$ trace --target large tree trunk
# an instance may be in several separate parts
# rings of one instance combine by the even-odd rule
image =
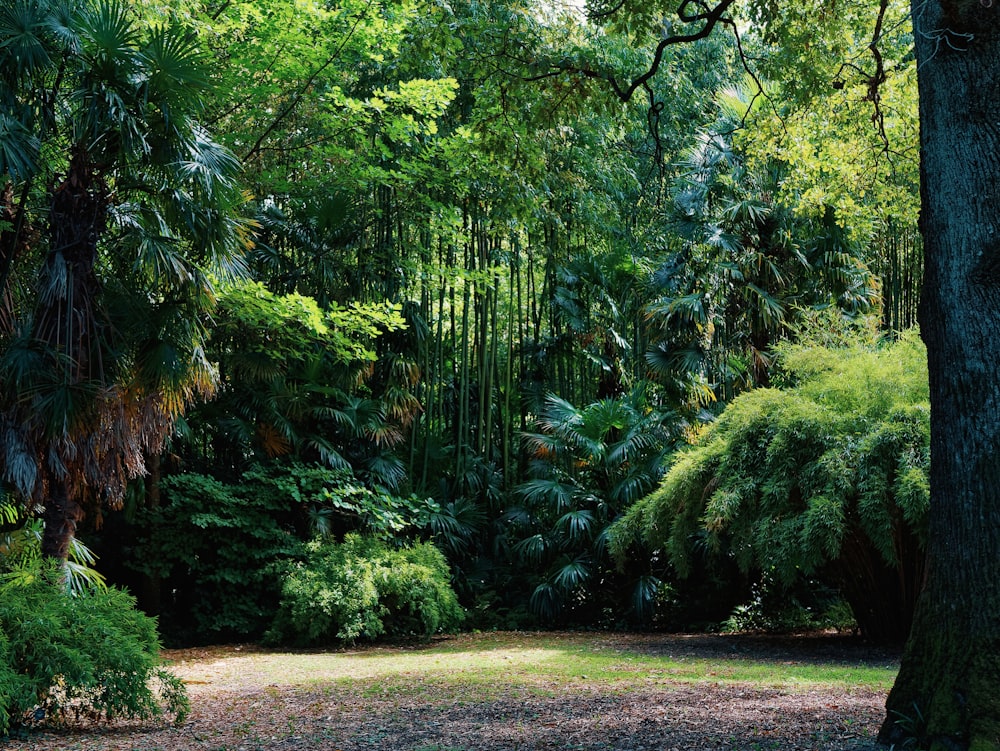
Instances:
[[[928,348],[931,404],[931,504],[926,579],[897,681],[887,701],[888,714],[879,739],[902,748],[905,740],[933,751],[984,751],[1000,748],[1000,4],[994,0],[912,0],[918,66],[922,155],[922,229],[926,252],[926,275],[920,313],[921,332]]]

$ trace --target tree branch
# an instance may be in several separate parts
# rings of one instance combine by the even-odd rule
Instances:
[[[367,10],[371,8],[374,0],[369,0],[366,11],[358,14],[353,25],[346,34],[337,48],[321,65],[316,68],[302,84],[297,91],[293,93],[289,102],[274,118],[270,124],[264,130],[253,145],[242,157],[241,161],[246,162],[260,151],[264,142],[295,109],[320,75],[338,59],[349,41],[367,15]]]
[[[709,36],[719,22],[723,21],[725,13],[737,0],[721,0],[713,7],[709,7],[701,0],[682,0],[676,14],[684,24],[703,24],[698,29],[686,34],[672,34],[661,39],[654,52],[653,60],[646,72],[626,83],[620,82],[614,75],[591,68],[562,64],[555,65],[553,70],[535,76],[525,77],[526,81],[536,81],[564,73],[574,73],[585,77],[606,81],[611,87],[617,97],[623,102],[628,102],[637,90],[645,86],[649,80],[655,76],[662,62],[665,51],[670,46],[698,41]],[[688,12],[692,8],[697,8],[698,12]],[[618,4],[614,10],[620,9],[623,4]]]

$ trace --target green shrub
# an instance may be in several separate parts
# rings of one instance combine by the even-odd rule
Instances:
[[[682,577],[706,551],[734,560],[747,575],[769,572],[779,584],[790,588],[805,577],[818,579],[837,590],[850,605],[861,632],[873,639],[900,640],[908,633],[922,576],[928,511],[929,419],[926,355],[917,337],[911,334],[883,347],[784,347],[779,354],[785,388],[758,389],[737,397],[691,448],[679,453],[659,489],[631,507],[611,528],[610,546],[621,558],[636,539],[662,551]]]
[[[308,543],[306,560],[289,567],[284,577],[280,605],[272,627],[264,639],[268,642],[307,645],[375,639],[383,635],[391,637],[429,637],[435,633],[455,629],[464,616],[449,582],[448,566],[442,554],[431,544],[423,543],[400,549],[391,549],[385,541],[351,534],[341,543],[319,540]]]
[[[61,569],[54,563],[40,563],[31,577],[23,571],[0,587],[0,737],[33,724],[79,716],[110,718],[152,719],[168,712],[181,722],[190,708],[182,681],[161,667],[158,658],[159,644],[154,621],[134,608],[134,600],[122,591],[111,588],[87,589],[70,595]]]
[[[387,635],[394,637],[428,637],[440,631],[451,631],[459,625],[463,615],[449,581],[449,567],[443,555],[433,544],[425,543],[401,550],[387,550],[379,559],[376,581],[376,586],[379,591],[382,617]]]
[[[201,474],[182,474],[165,479],[162,485],[165,506],[142,514],[138,520],[145,531],[133,549],[130,565],[141,573],[163,579],[163,591],[172,593],[161,605],[161,622],[168,641],[184,643],[259,637],[273,617],[273,604],[279,593],[279,584],[270,568],[274,562],[299,553],[299,542],[290,527],[294,499],[280,492],[261,492],[259,484],[249,480],[241,486],[229,485]]]
[[[162,481],[163,506],[137,516],[136,527],[143,529],[130,552],[130,568],[161,581],[165,596],[160,606],[160,621],[167,644],[260,638],[273,619],[282,584],[278,574],[285,562],[302,557],[302,545],[315,532],[340,535],[357,530],[388,540],[427,527],[430,513],[439,509],[433,502],[412,497],[404,499],[359,485],[348,473],[315,465],[274,462],[247,471],[239,484],[226,483],[209,476],[192,473],[171,476]],[[346,640],[364,636],[360,631]]]

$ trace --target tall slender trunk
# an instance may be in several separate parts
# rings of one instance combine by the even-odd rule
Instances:
[[[146,461],[148,470],[148,474],[145,479],[145,509],[154,512],[161,507],[161,489],[162,473],[161,456],[159,452],[152,452],[147,457]],[[158,615],[162,608],[162,577],[157,574],[147,574],[142,574],[137,600],[142,610],[151,615]]]
[[[49,248],[40,282],[42,289],[33,323],[33,335],[37,341],[44,343],[53,368],[61,377],[53,388],[71,390],[84,382],[101,383],[105,376],[97,343],[96,320],[99,285],[95,273],[98,240],[105,230],[107,218],[107,203],[103,183],[94,176],[86,152],[79,150],[73,154],[66,179],[52,193],[49,214]],[[86,452],[87,436],[76,434],[88,405],[67,405],[57,414],[43,410],[30,416],[49,447],[42,466],[46,496],[43,500],[45,527],[41,546],[43,555],[65,560],[78,523],[83,518],[81,465],[79,454]]]
[[[1000,6],[978,0],[912,0],[918,68],[921,134],[921,229],[924,239],[926,272],[920,307],[920,328],[928,350],[931,410],[931,503],[926,578],[897,680],[887,702],[888,713],[879,740],[902,747],[908,736],[932,751],[989,751],[1000,749],[1000,392],[1000,172]]]
[[[464,482],[464,477],[467,467],[467,458],[470,440],[469,422],[470,418],[470,396],[471,392],[470,375],[470,327],[469,318],[474,282],[474,277],[468,276],[463,279],[460,345],[456,439],[456,473],[460,482]],[[473,257],[470,240],[465,243],[464,262],[463,266],[467,271],[472,269]],[[466,216],[466,226],[468,235],[469,220]]]

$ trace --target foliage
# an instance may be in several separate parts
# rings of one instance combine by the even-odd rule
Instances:
[[[321,462],[332,468],[352,468],[359,477],[384,486],[397,487],[403,475],[398,462],[388,451],[401,440],[400,423],[406,415],[390,415],[386,403],[365,395],[360,385],[377,356],[374,349],[377,338],[404,325],[398,307],[388,303],[341,306],[333,302],[322,308],[311,298],[296,294],[276,295],[259,283],[243,283],[222,289],[206,351],[208,357],[219,364],[220,382],[214,400],[197,405],[187,416],[188,439],[179,445],[191,464],[223,480],[234,480],[253,460],[264,461],[278,457]]]
[[[904,637],[919,584],[928,505],[928,421],[926,372],[922,345],[911,335],[881,348],[831,349],[789,346],[783,349],[782,366],[789,386],[784,389],[759,389],[735,399],[692,448],[680,453],[659,489],[631,508],[612,530],[612,547],[621,555],[635,536],[664,551],[681,575],[689,571],[696,546],[733,557],[744,571],[771,570],[778,581],[791,585],[799,576],[819,576],[840,589],[851,605],[861,629],[874,637]],[[899,611],[897,622],[884,611],[890,604]]]
[[[181,723],[190,708],[183,683],[158,664],[159,644],[154,621],[135,609],[133,598],[115,588],[85,589],[70,595],[65,588],[59,563],[37,561],[31,567],[32,575],[3,583],[0,593],[0,736],[34,725],[82,716],[102,719],[125,718],[151,719],[169,711]]]
[[[645,358],[653,371],[696,404],[707,405],[717,399],[725,402],[749,387],[770,384],[772,348],[789,334],[809,311],[832,307],[851,317],[869,313],[878,302],[878,282],[863,261],[864,247],[851,237],[832,206],[804,214],[794,200],[782,200],[783,185],[789,176],[789,166],[777,160],[754,159],[737,136],[741,121],[762,106],[756,99],[750,79],[717,94],[720,113],[715,125],[699,133],[681,161],[682,171],[671,189],[672,209],[666,216],[680,244],[678,251],[667,256],[653,275],[654,299],[646,306],[656,334]]]
[[[631,582],[616,580],[616,587],[608,584],[615,577],[604,551],[606,530],[611,523],[659,480],[664,460],[674,441],[669,416],[653,410],[642,388],[621,396],[599,400],[580,409],[551,394],[538,421],[539,432],[524,434],[524,441],[533,454],[532,477],[514,489],[519,503],[510,507],[505,514],[513,556],[539,579],[530,598],[530,608],[546,622],[556,621],[566,609],[585,622],[595,622],[594,611],[585,616],[581,611],[616,610],[619,618],[628,610],[638,622],[646,620],[655,598],[658,582],[652,577],[635,576]],[[626,596],[625,603],[600,602],[616,589]]]
[[[272,627],[266,637],[269,642],[309,645],[372,640],[384,635],[395,638],[427,638],[440,631],[451,631],[459,625],[463,615],[449,581],[448,566],[442,554],[428,542],[394,550],[375,538],[349,534],[340,543],[318,539],[308,543],[305,560],[289,567],[283,578],[281,602]]]
[[[142,531],[130,555],[130,565],[147,575],[161,579],[170,596],[162,603],[161,626],[172,640],[201,641],[260,635],[270,620],[280,587],[271,568],[276,561],[294,555],[300,547],[292,528],[295,500],[271,483],[250,480],[236,487],[203,475],[182,474],[163,481],[164,506],[142,512],[136,520]]]
[[[840,597],[837,592],[821,582],[807,577],[802,577],[790,587],[777,581],[771,571],[763,571],[751,587],[748,600],[734,607],[732,613],[722,626],[724,632],[800,633],[822,631],[833,629],[839,632],[857,632],[857,624],[848,606]]]
[[[888,219],[913,227],[918,206],[918,124],[916,74],[909,3],[904,0],[836,6],[816,0],[797,3],[764,2],[746,5],[743,11],[751,17],[751,43],[761,53],[754,66],[759,77],[772,84],[762,93],[763,103],[747,121],[748,126],[739,137],[752,161],[777,159],[790,168],[781,189],[783,199],[793,197],[799,213],[821,216],[827,206],[833,208],[846,230],[862,238]]]
[[[449,558],[461,600],[488,625],[538,625],[537,615],[590,625],[647,620],[667,593],[644,545],[633,546],[627,572],[614,571],[604,551],[607,525],[653,486],[676,436],[693,428],[670,410],[701,419],[752,384],[782,383],[771,349],[816,308],[828,306],[852,315],[878,307],[870,226],[886,195],[897,201],[888,212],[905,227],[913,218],[902,198],[912,176],[895,154],[913,133],[907,88],[913,67],[900,58],[906,33],[893,8],[890,73],[882,102],[892,103],[893,154],[851,122],[868,109],[852,70],[843,91],[829,92],[839,58],[866,49],[867,21],[852,7],[841,28],[823,26],[821,45],[801,53],[815,91],[795,86],[796,65],[757,22],[804,39],[810,12],[835,21],[815,2],[803,13],[775,4],[746,25],[741,47],[726,33],[664,51],[659,74],[638,91],[648,100],[623,103],[601,87],[608,74],[622,81],[651,60],[644,35],[670,31],[663,13],[634,2],[584,25],[578,12],[506,3],[445,3],[434,0],[346,0],[342,2],[142,0],[127,12],[136,40],[183,30],[180,71],[193,79],[169,101],[171,118],[183,104],[210,126],[228,150],[206,137],[187,164],[196,196],[219,198],[219,215],[246,199],[254,215],[253,247],[241,258],[256,281],[236,280],[195,237],[141,233],[155,189],[131,191],[126,169],[108,171],[109,186],[132,203],[113,206],[112,238],[124,251],[101,255],[101,271],[115,272],[108,330],[145,337],[150,377],[172,372],[178,411],[196,392],[214,395],[148,428],[173,433],[162,471],[196,473],[165,488],[166,505],[140,517],[144,537],[128,554],[143,572],[165,577],[164,626],[206,639],[261,632],[279,585],[268,561],[285,559],[309,535],[432,536]],[[29,339],[24,339],[5,373],[37,375]],[[33,477],[38,453],[6,453],[4,471]],[[196,389],[181,377],[190,363],[205,377]],[[56,157],[48,181],[58,185],[68,159]],[[183,271],[193,283],[178,293],[170,282]],[[156,134],[164,109],[149,99]],[[0,228],[18,219],[3,206]],[[676,585],[670,601],[694,596]],[[766,74],[743,76],[743,63]],[[159,451],[160,439],[139,447]]]
[[[257,638],[273,618],[282,584],[278,575],[282,562],[301,557],[303,541],[316,534],[327,536],[357,531],[385,540],[405,538],[427,528],[438,509],[435,503],[414,497],[403,498],[359,485],[347,472],[319,465],[270,462],[249,469],[238,484],[229,484],[209,476],[188,472],[168,477],[162,482],[162,506],[140,512],[134,522],[138,536],[129,556],[129,567],[162,581],[161,589],[170,594],[162,604],[161,625],[171,641],[208,641],[229,638]]]

